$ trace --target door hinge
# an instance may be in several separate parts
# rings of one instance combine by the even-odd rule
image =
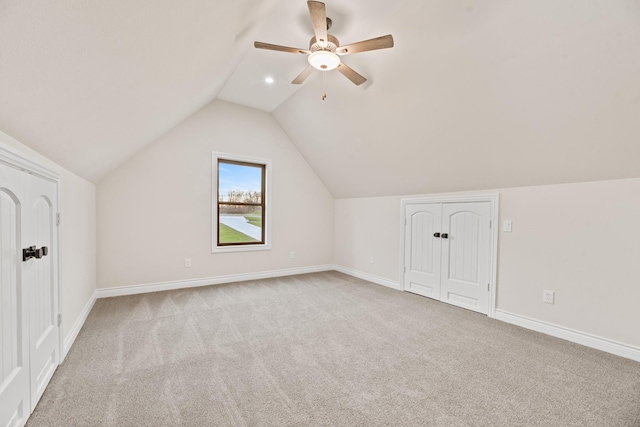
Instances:
[[[488,293],[490,289],[490,285],[488,282],[487,287],[487,291]]]
[[[406,265],[405,267],[404,265],[404,271],[406,274],[407,269]]]
[[[490,220],[489,223],[489,227],[491,230],[492,226],[492,220]]]
[[[60,213],[56,213],[56,226],[59,226],[61,221],[61,215]]]
[[[62,321],[62,314],[60,313],[58,313],[57,318],[57,326],[60,327],[61,327]]]

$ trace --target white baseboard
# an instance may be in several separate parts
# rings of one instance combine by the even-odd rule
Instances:
[[[63,345],[63,353],[61,359],[61,363],[63,362],[76,339],[87,318],[93,307],[97,298],[97,291],[94,292],[85,306],[82,311],[69,333],[64,340]]]
[[[139,294],[162,291],[188,288],[251,280],[256,280],[294,275],[328,271],[333,270],[333,265],[322,265],[317,266],[277,270],[274,270],[261,272],[193,279],[137,285],[121,287],[105,288],[97,290],[97,298],[103,298]]]
[[[356,270],[346,267],[339,265],[334,265],[333,269],[339,272],[358,278],[369,281],[376,284],[391,288],[397,290],[402,290],[400,284],[385,278]]]
[[[529,329],[589,347],[604,351],[613,354],[640,362],[640,348],[607,339],[545,322],[511,313],[501,310],[496,310],[495,318],[502,321]]]

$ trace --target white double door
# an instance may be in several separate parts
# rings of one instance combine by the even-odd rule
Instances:
[[[57,288],[57,233],[56,229],[57,193],[57,184],[0,163],[0,400],[0,426],[23,426],[36,405],[59,363],[58,293]],[[24,255],[23,250],[31,248],[28,253]]]
[[[491,263],[491,201],[481,202],[408,204],[405,210],[404,286],[405,290],[482,313],[488,314]]]

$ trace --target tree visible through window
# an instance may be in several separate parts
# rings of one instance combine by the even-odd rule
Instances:
[[[218,158],[217,163],[217,246],[250,245],[265,244],[265,198],[266,165],[262,164]]]

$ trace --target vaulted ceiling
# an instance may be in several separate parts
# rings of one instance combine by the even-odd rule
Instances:
[[[640,175],[640,4],[634,0],[597,1],[423,0],[327,0],[327,14],[334,22],[331,32],[344,44],[391,33],[396,47],[342,58],[369,80],[357,87],[337,72],[327,72],[325,84],[319,71],[298,87],[289,83],[307,65],[305,56],[253,49],[253,40],[306,48],[312,33],[305,0],[223,0],[86,2],[75,0],[36,2],[0,1],[0,129],[83,177],[96,182],[140,150],[216,97],[271,112],[336,198],[425,193],[636,177]],[[268,75],[276,81],[270,85],[263,81]]]

